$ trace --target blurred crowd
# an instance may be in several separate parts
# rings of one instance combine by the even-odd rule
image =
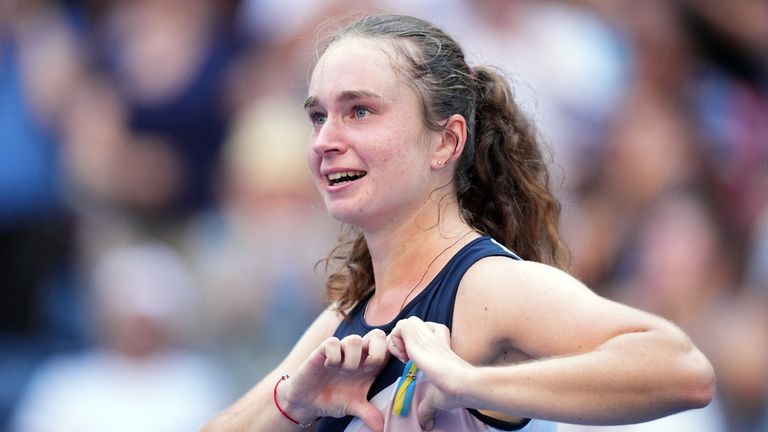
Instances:
[[[309,124],[301,107],[318,43],[347,20],[367,11],[405,13],[429,19],[461,41],[472,64],[496,64],[506,73],[523,108],[535,122],[550,157],[554,187],[563,202],[563,231],[572,253],[571,272],[601,294],[667,317],[681,326],[713,361],[718,379],[717,397],[709,407],[645,424],[608,428],[562,425],[561,430],[768,432],[768,3],[761,0],[617,0],[368,0],[360,2],[283,0],[0,0],[0,429],[13,432],[192,431],[250,387],[280,360],[323,306],[324,258],[342,228],[327,216],[307,172],[305,153]]]

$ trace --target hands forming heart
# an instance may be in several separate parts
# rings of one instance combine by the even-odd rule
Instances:
[[[392,354],[405,363],[412,359],[430,383],[424,397],[415,409],[420,425],[429,431],[436,411],[461,407],[460,395],[453,379],[471,366],[450,349],[450,334],[447,326],[423,321],[413,316],[398,323],[389,336],[377,328],[364,336],[350,335],[340,340],[334,337],[327,339],[317,347],[291,378],[281,385],[279,398],[282,407],[291,412],[294,417],[310,421],[317,416],[341,417],[351,415],[358,417],[373,431],[383,431],[384,419],[382,413],[366,399],[371,385]]]

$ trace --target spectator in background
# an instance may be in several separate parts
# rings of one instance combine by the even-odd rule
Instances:
[[[202,1],[174,3],[150,1],[130,2],[77,2],[36,0],[0,2],[0,251],[3,298],[0,307],[0,379],[0,430],[6,425],[7,414],[30,373],[44,357],[82,346],[88,328],[80,321],[84,283],[79,270],[90,267],[106,251],[146,235],[168,239],[187,217],[212,205],[213,174],[227,121],[221,90],[234,49],[226,17],[235,2]]]
[[[304,112],[283,90],[262,94],[260,98],[242,111],[233,122],[232,132],[225,145],[222,161],[222,181],[219,185],[221,204],[218,210],[200,216],[188,227],[185,246],[202,286],[205,298],[204,318],[206,325],[205,339],[213,341],[214,351],[228,363],[243,388],[265,373],[286,354],[322,307],[322,266],[314,266],[332,245],[339,228],[324,212],[306,167],[305,147],[308,130]]]
[[[507,74],[516,98],[527,115],[544,125],[539,132],[548,152],[556,192],[562,197],[566,214],[569,202],[567,198],[570,188],[586,173],[591,171],[589,166],[599,153],[606,129],[610,124],[614,111],[623,98],[628,76],[628,51],[623,35],[603,17],[572,1],[508,0],[461,1],[451,21],[458,40],[470,48],[467,55],[472,62],[496,64]]]
[[[688,109],[697,121],[701,150],[707,157],[709,169],[717,181],[715,191],[722,207],[728,209],[725,222],[735,228],[740,241],[744,242],[768,198],[768,3],[760,0],[743,0],[731,3],[725,8],[710,0],[681,0],[679,8],[679,24],[686,32],[695,61],[688,83]]]
[[[761,214],[753,228],[753,232],[749,237],[752,239],[749,254],[750,259],[747,263],[746,283],[749,288],[761,297],[768,301],[768,204],[767,202]]]
[[[4,428],[11,405],[34,367],[50,352],[80,346],[82,326],[78,319],[78,302],[72,269],[73,231],[72,216],[65,205],[57,130],[59,117],[65,109],[70,90],[80,78],[80,51],[70,19],[62,9],[43,1],[2,1],[0,5],[0,293],[0,420],[0,429]]]
[[[596,162],[593,181],[574,193],[575,211],[568,225],[577,273],[598,283],[608,295],[651,309],[683,325],[713,361],[718,378],[718,404],[723,431],[757,431],[759,419],[765,415],[768,380],[764,365],[768,362],[766,303],[757,296],[745,268],[757,216],[767,201],[768,147],[766,105],[766,3],[747,0],[724,9],[708,0],[627,2],[611,15],[631,44],[631,87],[615,116],[602,160]],[[680,188],[697,190],[695,195],[677,193]],[[681,430],[697,428],[690,423]],[[676,428],[673,418],[666,425]],[[662,428],[665,422],[648,426]]]
[[[75,432],[130,431],[175,432],[197,430],[206,418],[226,404],[231,397],[226,379],[203,357],[184,348],[185,334],[191,332],[199,311],[198,294],[188,271],[175,252],[159,244],[141,244],[129,247],[116,249],[104,255],[95,268],[91,291],[92,328],[95,332],[96,344],[92,350],[71,355],[54,357],[35,374],[16,413],[11,430],[15,432]]]
[[[90,8],[89,33],[97,64],[108,75],[125,107],[127,127],[142,138],[129,143],[128,148],[138,153],[133,161],[138,167],[147,158],[169,159],[179,172],[179,188],[163,202],[144,207],[135,201],[134,209],[148,216],[185,216],[214,205],[213,185],[217,163],[227,127],[227,103],[224,98],[227,73],[237,51],[236,36],[230,29],[231,10],[237,2],[208,0],[177,0],[171,1],[143,0],[108,2],[108,8]]]

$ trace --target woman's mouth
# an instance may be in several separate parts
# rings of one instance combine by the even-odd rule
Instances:
[[[338,172],[325,175],[330,185],[333,186],[353,181],[358,179],[364,177],[367,173],[363,171],[346,171],[342,172]]]

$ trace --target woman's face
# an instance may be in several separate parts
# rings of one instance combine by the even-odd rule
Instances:
[[[413,89],[401,81],[406,77],[395,68],[395,57],[384,42],[350,37],[335,43],[321,56],[312,74],[306,108],[313,126],[309,149],[309,166],[331,217],[367,229],[376,229],[415,216],[428,200],[430,192],[436,188],[431,169],[430,151],[440,141],[440,134],[428,130],[423,126],[420,100]]]

